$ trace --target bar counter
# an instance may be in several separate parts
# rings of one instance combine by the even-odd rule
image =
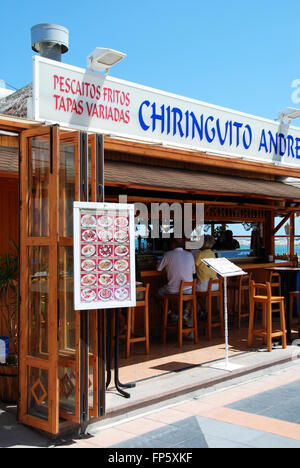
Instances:
[[[157,337],[161,334],[163,307],[163,301],[158,298],[158,289],[165,284],[166,284],[167,280],[165,272],[161,272],[151,269],[145,269],[140,272],[142,281],[146,284],[150,282],[149,305],[149,319],[151,335]],[[252,263],[244,263],[236,262],[243,270],[252,273],[252,278],[258,282],[264,282],[268,280],[269,272],[265,269],[276,266],[290,266],[292,262],[284,260],[276,260],[273,262],[269,262],[265,261]],[[137,321],[137,327],[139,327],[139,321]]]
[[[253,270],[263,270],[266,268],[268,268],[276,266],[291,266],[291,262],[290,261],[280,260],[276,260],[278,261],[271,262],[263,261],[265,262],[250,263],[252,262],[247,263],[233,262],[235,263],[241,268],[246,271]],[[155,270],[148,269],[150,270],[144,269],[146,270],[141,271],[141,274],[142,280],[147,280],[148,278],[165,276],[165,274],[166,273]]]

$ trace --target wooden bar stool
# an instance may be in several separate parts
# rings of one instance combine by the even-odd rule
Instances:
[[[207,291],[197,291],[196,293],[197,297],[205,298],[206,304],[207,316],[207,320],[205,326],[207,333],[207,337],[210,341],[212,337],[212,328],[220,327],[222,336],[224,337],[224,311],[223,282],[223,278],[219,277],[216,279],[210,279],[209,282]],[[212,315],[213,298],[217,299],[219,311],[219,321],[215,322],[212,321]],[[214,285],[218,285],[218,289],[213,291]]]
[[[272,350],[272,338],[277,337],[282,337],[282,348],[286,348],[287,344],[286,335],[286,330],[284,306],[284,296],[272,296],[271,283],[267,282],[266,284],[251,282],[250,312],[248,338],[248,346],[252,348],[253,340],[253,336],[262,337],[267,344],[267,348],[270,353]],[[263,316],[262,319],[262,329],[254,329],[254,319],[255,305],[261,303]],[[274,304],[279,304],[280,314],[280,330],[273,330],[273,322],[272,305]],[[260,289],[260,294],[256,293]]]
[[[235,293],[236,297],[237,313],[238,325],[238,329],[242,328],[241,327],[241,320],[245,317],[249,317],[250,311],[250,283],[252,279],[252,273],[245,275],[241,275],[237,277],[237,281]],[[242,308],[246,306],[246,311]]]
[[[279,273],[271,271],[270,273],[269,280],[269,281],[271,285],[271,291],[273,296],[281,296],[281,277]],[[272,312],[279,312],[280,314],[280,308],[278,304],[274,307],[272,307]]]
[[[195,278],[193,282],[187,282],[181,281],[179,292],[178,294],[169,294],[165,295],[164,300],[163,328],[163,344],[167,343],[166,342],[166,337],[167,331],[177,331],[178,335],[178,346],[182,348],[183,334],[193,332],[194,334],[194,343],[197,344],[198,342],[197,315],[196,292],[196,284],[197,280]],[[183,304],[188,301],[192,301],[192,305],[193,327],[183,328]],[[169,301],[176,301],[178,304],[178,324],[174,326],[168,326],[168,321]],[[184,288],[192,288],[192,294],[184,294]]]
[[[270,273],[269,280],[269,281],[271,285],[271,291],[273,296],[281,296],[281,277],[279,273],[271,271]],[[278,304],[277,307],[273,307],[272,310],[274,312],[279,312],[280,314],[280,308]]]
[[[269,277],[269,281],[271,285],[271,287],[272,295],[279,296],[281,295],[281,277],[279,273],[277,272],[271,271]]]
[[[125,352],[126,358],[130,357],[131,349],[131,345],[135,343],[141,342],[145,342],[145,354],[149,355],[149,291],[150,285],[149,283],[145,286],[140,286],[136,288],[137,295],[136,306],[134,307],[130,307],[127,309],[126,328],[125,334],[119,337],[121,338],[125,338],[126,350]],[[144,336],[135,336],[135,315],[138,311],[139,308],[143,308],[144,320]],[[139,296],[141,297],[139,300]]]

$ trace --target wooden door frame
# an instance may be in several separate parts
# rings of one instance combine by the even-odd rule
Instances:
[[[20,397],[18,409],[19,420],[24,423],[55,435],[59,429],[58,406],[58,364],[57,355],[58,351],[57,334],[57,300],[58,288],[57,281],[58,273],[57,269],[58,259],[58,224],[59,220],[58,211],[58,179],[59,157],[59,126],[42,126],[36,129],[26,130],[20,134],[20,312],[19,335],[20,339],[19,362],[19,391]],[[28,291],[29,272],[28,255],[28,247],[48,246],[49,250],[49,280],[48,331],[48,360],[28,355],[28,308],[29,304]],[[50,158],[49,165],[49,231],[47,237],[33,237],[27,232],[28,222],[28,211],[29,201],[28,184],[29,138],[46,135],[49,139]],[[47,389],[48,401],[48,419],[44,420],[28,414],[27,402],[28,398],[28,378],[27,371],[30,366],[48,371],[48,385]]]
[[[74,142],[75,201],[79,201],[82,188],[80,184],[81,177],[80,158],[80,131],[66,132],[60,129],[56,124],[52,126],[42,126],[21,132],[20,139],[20,299],[20,321],[19,325],[20,347],[20,368],[19,389],[20,399],[18,409],[18,417],[21,422],[51,434],[59,434],[59,418],[80,424],[81,420],[81,372],[80,363],[83,350],[81,346],[81,326],[80,311],[74,311],[75,317],[75,355],[71,358],[63,354],[59,355],[58,330],[58,314],[59,300],[58,281],[59,247],[73,246],[73,239],[69,237],[60,237],[59,213],[60,195],[60,144],[64,141]],[[47,359],[28,355],[28,309],[29,305],[28,288],[30,269],[28,258],[28,247],[48,246],[49,250],[49,278],[48,339],[49,346]],[[29,221],[29,179],[30,137],[45,136],[49,138],[50,155],[51,161],[49,171],[49,230],[46,237],[36,237],[29,235],[28,229]],[[89,317],[92,322],[92,351],[88,357],[88,365],[93,368],[93,405],[87,409],[87,419],[101,417],[105,411],[105,396],[99,394],[99,381],[102,389],[105,384],[103,370],[103,359],[100,362],[99,345],[100,326],[104,326],[99,319],[99,311],[90,311]],[[48,419],[44,420],[28,414],[28,367],[34,367],[48,371]],[[74,414],[70,414],[60,411],[59,388],[59,367],[65,367],[72,370],[76,375],[75,404]],[[97,136],[92,134],[86,138],[91,148],[91,184],[90,201],[97,201],[98,181],[96,174],[98,168],[97,159],[97,148],[98,140]],[[86,391],[85,386],[83,382],[83,391]]]

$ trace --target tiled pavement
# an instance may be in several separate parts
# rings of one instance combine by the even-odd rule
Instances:
[[[128,400],[121,397],[111,387],[107,394],[107,410],[108,418],[88,427],[89,434],[80,439],[68,441],[62,447],[78,448],[85,447],[178,447],[254,447],[258,446],[277,447],[298,447],[300,440],[300,422],[296,416],[300,407],[296,390],[300,384],[300,372],[299,359],[291,360],[296,350],[298,359],[299,348],[288,347],[286,351],[276,346],[271,353],[267,353],[264,347],[257,347],[252,350],[248,350],[245,329],[230,331],[230,360],[242,366],[240,375],[230,375],[226,372],[212,368],[210,364],[224,357],[224,340],[216,335],[209,343],[201,336],[198,346],[188,341],[180,351],[173,340],[168,340],[167,346],[162,348],[160,344],[151,343],[151,354],[145,357],[143,347],[137,345],[131,358],[124,359],[121,348],[120,377],[122,382],[137,381],[136,389],[130,391],[132,397]],[[58,444],[44,439],[37,433],[16,421],[15,414],[0,406],[0,447],[31,446],[52,447]],[[257,341],[256,346],[262,345]]]
[[[68,448],[170,448],[174,450],[184,448],[300,448],[300,397],[299,393],[300,385],[300,367],[298,363],[294,366],[269,375],[215,392],[181,402],[175,405],[143,414],[135,418],[122,420],[109,427],[103,427],[87,435],[84,439],[74,440],[60,447]]]

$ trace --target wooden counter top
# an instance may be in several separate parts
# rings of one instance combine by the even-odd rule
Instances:
[[[272,267],[277,266],[290,266],[292,262],[284,261],[278,261],[274,262],[252,263],[239,263],[237,264],[240,268],[244,270],[263,269]],[[156,270],[145,270],[141,272],[141,277],[143,278],[160,277],[166,274],[164,272],[160,272]]]
[[[146,270],[141,272],[141,276],[142,278],[155,277],[160,277],[166,274],[162,271],[161,272],[156,270]]]
[[[238,264],[236,265],[245,270],[252,269],[263,269],[272,267],[277,266],[290,266],[291,264],[291,262],[287,261],[288,262],[282,261],[279,261],[275,262],[271,262],[257,263],[253,264],[253,263]]]

